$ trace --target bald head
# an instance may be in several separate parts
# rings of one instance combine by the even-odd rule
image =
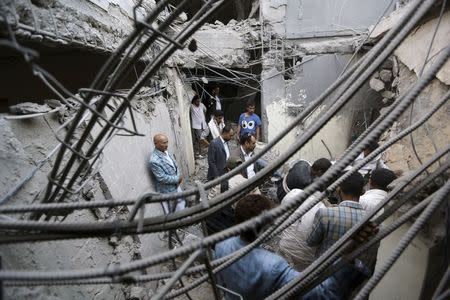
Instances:
[[[162,134],[156,134],[153,139],[154,143],[156,149],[163,152],[167,151],[168,147],[168,139],[166,135]]]

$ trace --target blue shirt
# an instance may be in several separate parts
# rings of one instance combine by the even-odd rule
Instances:
[[[245,299],[263,299],[268,296],[299,275],[299,272],[295,271],[283,258],[275,254],[260,247],[256,247],[251,251],[236,262],[218,273],[218,278],[221,284],[227,288],[241,295]],[[243,241],[240,237],[233,237],[216,244],[215,251],[216,258],[220,258],[228,255],[246,246],[247,242]],[[225,292],[225,299],[238,299],[237,297]]]
[[[238,124],[240,125],[240,136],[244,135],[245,134],[251,134],[255,136],[256,136],[256,131],[257,127],[261,126],[261,120],[259,116],[253,113],[251,116],[247,116],[246,113],[242,113],[239,118]]]
[[[293,269],[284,258],[264,249],[260,247],[256,247],[247,254],[230,266],[224,269],[218,273],[219,284],[240,295],[246,300],[254,300],[264,299],[301,274]],[[361,276],[350,265],[346,265],[332,276],[328,278],[305,294],[306,295],[295,297],[299,300],[339,300],[348,299],[351,292],[354,287],[361,283]],[[240,237],[233,237],[216,244],[215,249],[215,258],[220,258],[233,253],[246,246],[247,242],[243,241]],[[228,292],[224,292],[226,300],[236,299],[240,298]]]

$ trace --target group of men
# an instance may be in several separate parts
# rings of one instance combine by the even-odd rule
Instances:
[[[338,186],[334,194],[335,198],[332,202],[326,198],[318,201],[321,191],[315,193],[304,200],[286,222],[291,223],[280,235],[278,254],[257,246],[240,259],[217,274],[219,283],[233,293],[225,293],[225,299],[234,299],[237,293],[245,299],[261,299],[266,297],[300,275],[313,261],[327,250],[353,226],[360,221],[367,212],[374,210],[387,194],[388,186],[396,177],[377,156],[361,170],[352,174]],[[207,218],[206,222],[209,235],[250,219],[274,207],[277,201],[282,205],[300,197],[306,187],[323,175],[333,165],[328,159],[319,158],[312,165],[304,160],[296,161],[279,183],[277,193],[278,200],[267,198],[256,189],[231,206],[231,204]],[[213,180],[238,167],[253,156],[259,132],[256,120],[251,118],[254,110],[254,105],[247,108],[238,127],[239,145],[236,149],[230,149],[229,141],[233,139],[235,132],[231,125],[217,126],[213,135],[218,134],[208,145],[208,166],[207,181]],[[374,269],[377,249],[376,247],[359,258],[345,264],[345,266],[305,294],[300,299],[347,299]],[[155,178],[156,191],[162,193],[171,193],[179,191],[182,178],[179,168],[173,156],[167,152],[168,138],[163,134],[156,134],[154,138],[155,149],[150,160],[150,169]],[[243,232],[239,235],[220,242],[215,245],[215,257],[220,258],[232,254],[255,240],[260,229]],[[209,198],[239,185],[256,174],[262,167],[256,162],[244,168],[241,172],[210,191]],[[184,201],[180,199],[163,205],[164,213],[170,213],[185,207]],[[372,142],[356,160],[355,164],[366,157],[379,146]],[[314,201],[315,205],[301,216],[300,213],[306,206],[310,206]],[[193,105],[205,111],[196,97]],[[218,113],[218,117],[222,117],[216,125],[223,123],[223,113]],[[192,122],[193,130],[199,124]],[[216,122],[215,114],[210,122]],[[197,113],[195,107],[190,115]],[[202,129],[206,122],[200,122]]]
[[[389,183],[396,177],[391,171],[385,168],[378,168],[371,171],[369,182],[370,189],[363,194],[365,183],[363,176],[358,172],[352,174],[340,184],[336,191],[340,200],[337,205],[331,205],[326,201],[320,201],[304,215],[298,215],[305,207],[316,201],[320,193],[316,193],[307,198],[289,218],[298,219],[282,232],[279,244],[279,253],[273,253],[261,247],[256,247],[238,261],[218,273],[219,282],[234,293],[225,294],[225,299],[237,299],[234,294],[239,294],[244,299],[263,299],[271,294],[300,275],[312,262],[327,250],[353,226],[361,220],[366,212],[371,210],[386,197]],[[347,263],[338,271],[313,288],[298,299],[348,299],[357,288],[374,270],[377,249],[375,248],[359,258]],[[249,194],[238,201],[235,207],[235,215],[236,223],[244,222],[274,207],[273,201],[262,195],[254,194]],[[216,258],[221,258],[231,254],[243,248],[257,239],[258,231],[250,230],[218,243],[215,247]],[[303,193],[302,187],[299,186],[288,192],[281,203],[292,201]],[[374,225],[364,227],[364,232],[357,237],[357,241],[365,240],[367,235],[375,234]],[[314,176],[310,169],[311,180],[316,180],[320,176]]]
[[[209,145],[209,140],[217,139],[221,134],[226,125],[225,124],[225,117],[222,106],[222,103],[219,97],[220,88],[216,85],[211,92],[211,96],[205,103],[202,103],[200,98],[197,94],[192,97],[190,111],[191,119],[191,123],[194,139],[194,151],[197,157],[202,158],[201,149]],[[261,121],[258,115],[255,114],[255,104],[252,100],[246,103],[245,111],[240,116],[238,121],[237,132],[238,137],[248,134],[255,136],[256,140],[259,140],[260,134]]]

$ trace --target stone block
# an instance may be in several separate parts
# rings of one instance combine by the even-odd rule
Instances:
[[[382,91],[385,87],[385,86],[384,82],[379,79],[375,78],[371,78],[369,84],[372,89],[378,92]]]
[[[390,70],[384,69],[379,72],[380,78],[383,82],[387,83],[391,81],[392,76],[392,72]]]

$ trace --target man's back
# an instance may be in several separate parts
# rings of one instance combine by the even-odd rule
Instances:
[[[312,230],[308,236],[307,243],[311,246],[318,246],[316,256],[318,256],[324,252],[330,247],[363,217],[364,211],[362,207],[358,202],[352,201],[343,201],[338,206],[319,209],[315,216]]]
[[[229,289],[241,295],[245,299],[263,299],[268,296],[300,274],[290,267],[288,263],[283,258],[257,246],[252,251],[230,266],[218,273],[220,282],[225,285]],[[215,253],[216,258],[224,257],[246,246],[248,244],[239,237],[234,237],[216,244]],[[238,298],[226,292],[226,299],[238,299]]]

